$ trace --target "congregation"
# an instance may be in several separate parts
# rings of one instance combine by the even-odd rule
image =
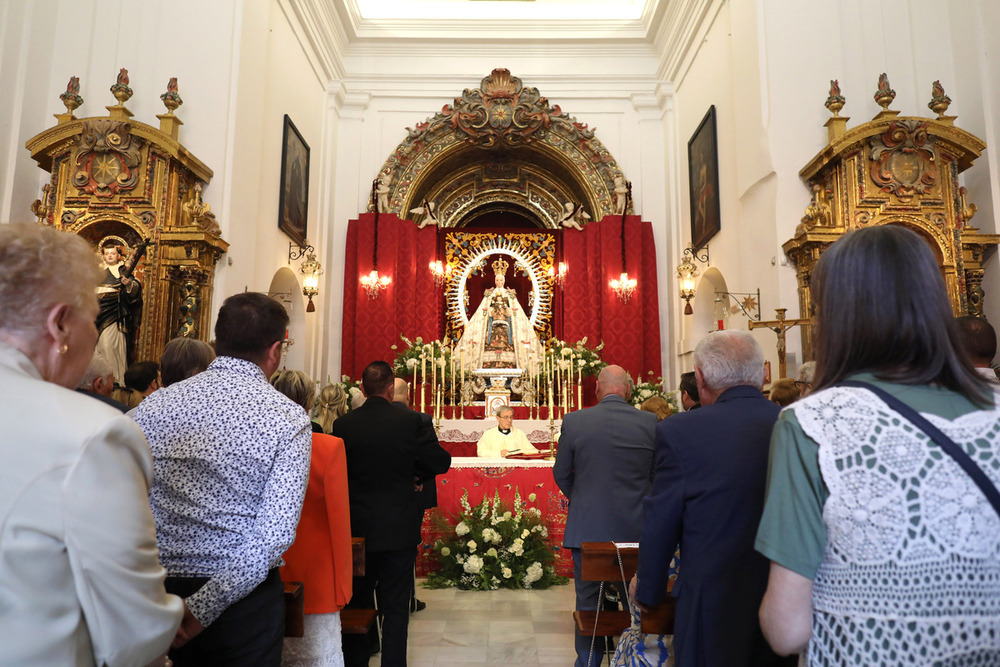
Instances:
[[[409,615],[415,610],[414,565],[424,512],[436,504],[436,480],[452,465],[428,415],[409,408],[407,385],[385,360],[371,361],[360,377],[364,400],[356,405],[339,384],[321,388],[302,371],[280,369],[289,318],[282,305],[264,293],[246,292],[228,297],[218,311],[213,344],[182,337],[168,342],[160,359],[129,365],[116,395],[116,369],[96,348],[100,272],[84,240],[46,226],[0,226],[0,402],[7,417],[0,447],[0,665],[364,665],[379,650],[383,667],[406,666]],[[563,546],[572,553],[577,611],[597,610],[607,586],[580,576],[585,542],[638,543],[638,570],[620,599],[633,621],[608,653],[610,665],[742,666],[823,665],[1000,664],[1000,406],[995,372],[996,335],[984,318],[954,317],[933,253],[915,233],[889,224],[848,233],[824,253],[811,280],[815,301],[815,359],[764,395],[764,353],[750,332],[723,329],[704,337],[694,350],[693,371],[681,377],[677,415],[663,398],[632,407],[629,370],[611,363],[596,378],[596,405],[565,414],[552,474],[569,505]],[[514,410],[502,406],[478,446],[479,456],[504,457],[537,451],[513,424]],[[286,581],[304,582],[303,637],[284,637]],[[341,609],[378,609],[382,633],[342,635]],[[671,598],[675,607],[672,635],[645,634],[641,619]],[[577,631],[576,667],[600,666],[606,647],[591,634]],[[353,577],[352,538],[364,538],[365,574]],[[63,268],[56,276],[44,272],[55,261]]]

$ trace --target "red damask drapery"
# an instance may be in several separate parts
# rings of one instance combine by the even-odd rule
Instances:
[[[570,267],[563,292],[554,301],[554,308],[561,308],[561,317],[556,316],[556,336],[572,343],[586,336],[591,347],[604,340],[604,361],[621,365],[634,376],[660,375],[661,361],[655,252],[651,224],[631,215],[625,221],[625,246],[627,267],[631,276],[638,278],[637,290],[628,303],[622,303],[609,287],[609,281],[622,273],[621,216],[609,216],[587,225],[583,231],[565,230],[562,236],[562,257]],[[375,299],[369,299],[358,278],[372,270],[376,214],[368,212],[349,222],[346,242],[342,361],[342,372],[358,379],[365,365],[378,358],[391,362],[397,354],[390,346],[400,343],[399,335],[434,340],[442,335],[444,320],[444,302],[441,289],[435,287],[427,265],[437,258],[438,229],[432,225],[419,230],[411,221],[401,220],[393,213],[378,216],[378,266],[380,274],[392,276],[392,284]]]
[[[564,231],[562,253],[569,270],[563,295],[563,339],[572,343],[586,336],[591,347],[603,340],[605,345],[601,355],[604,361],[622,366],[634,377],[642,376],[649,380],[648,372],[652,370],[654,379],[661,375],[661,359],[656,260],[652,226],[637,216],[627,216],[625,223],[625,257],[629,274],[638,280],[636,291],[627,303],[622,303],[609,286],[609,281],[622,273],[622,216],[607,216],[601,220],[586,225],[582,231],[568,230]]]
[[[342,372],[358,380],[366,365],[375,360],[394,361],[396,354],[391,345],[401,344],[400,334],[412,338],[420,336],[426,341],[438,339],[443,319],[443,301],[440,289],[435,287],[427,266],[435,259],[437,245],[437,227],[429,226],[419,229],[412,221],[400,220],[395,214],[379,214],[378,219],[378,267],[380,274],[390,276],[393,282],[374,299],[370,299],[359,281],[360,276],[372,270],[376,217],[374,213],[362,213],[358,219],[349,222],[346,242],[342,350]]]

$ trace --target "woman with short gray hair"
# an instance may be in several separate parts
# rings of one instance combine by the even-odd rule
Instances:
[[[0,446],[0,608],[0,640],[4,660],[14,664],[82,664],[143,665],[164,654],[175,634],[183,611],[180,599],[165,593],[148,496],[153,470],[149,448],[137,425],[117,411],[73,390],[87,369],[96,343],[97,296],[94,287],[100,278],[96,255],[85,241],[75,235],[36,225],[0,225],[0,380],[0,419],[5,424]]]

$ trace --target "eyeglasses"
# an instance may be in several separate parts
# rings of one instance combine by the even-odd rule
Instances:
[[[811,386],[811,383],[800,380],[795,380],[794,383],[795,386],[800,389]]]

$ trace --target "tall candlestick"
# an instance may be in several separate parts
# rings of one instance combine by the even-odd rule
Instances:
[[[582,396],[582,378],[583,360],[581,359],[578,363],[577,393],[577,399],[578,409],[583,409]]]
[[[466,347],[464,343],[460,349],[460,366],[459,370],[460,384],[460,418],[465,419],[465,369],[466,365],[465,360],[465,355]]]
[[[456,386],[457,388],[455,369],[455,347],[453,343],[450,349],[451,381],[451,414],[453,420],[456,416]]]
[[[425,399],[426,371],[425,365],[426,357],[425,351],[422,348],[420,356],[420,381],[419,385],[420,389],[420,412],[426,412]]]
[[[546,381],[548,392],[548,414],[550,422],[554,419],[553,409],[553,397],[552,374],[553,373],[551,361],[547,353],[546,358]]]

